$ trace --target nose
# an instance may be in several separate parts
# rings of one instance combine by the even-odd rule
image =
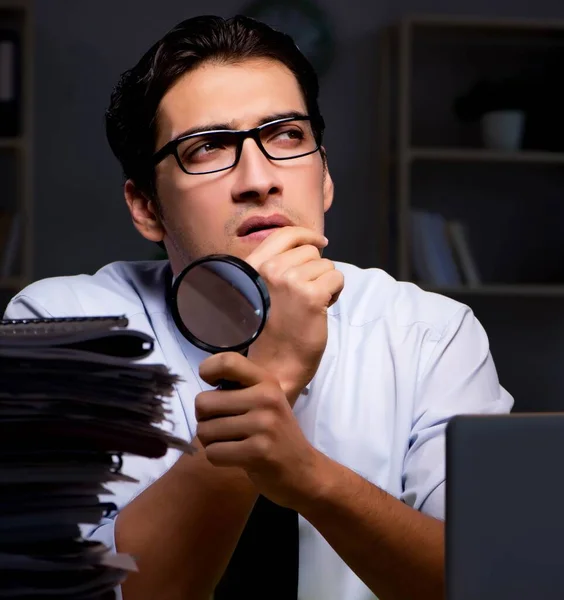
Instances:
[[[279,195],[282,191],[282,184],[279,168],[266,157],[253,139],[249,138],[244,141],[239,162],[234,170],[235,182],[232,188],[232,197],[235,202],[250,202],[265,203],[272,195]]]

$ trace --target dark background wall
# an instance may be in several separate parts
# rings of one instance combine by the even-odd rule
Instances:
[[[120,170],[106,143],[102,118],[113,85],[121,72],[133,64],[145,49],[178,21],[197,14],[210,13],[228,16],[240,11],[245,5],[233,0],[209,0],[206,4],[176,0],[99,0],[95,2],[59,0],[38,0],[36,5],[35,92],[35,278],[92,271],[113,260],[152,258],[155,248],[141,239],[131,226],[122,197]],[[328,217],[329,257],[368,267],[376,265],[378,241],[378,198],[375,180],[377,105],[376,89],[378,57],[377,36],[379,29],[408,13],[430,13],[504,17],[564,18],[563,0],[471,0],[410,0],[368,3],[364,0],[317,0],[335,29],[337,52],[334,63],[322,80],[321,105],[327,124],[326,144],[330,168],[336,187],[336,201]],[[472,306],[487,329],[503,383],[516,398],[519,408],[557,407],[564,392],[564,308],[560,299],[463,298]]]

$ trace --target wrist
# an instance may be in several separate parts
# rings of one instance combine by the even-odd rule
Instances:
[[[238,497],[247,499],[248,502],[254,502],[259,494],[244,468],[230,466],[226,467],[213,465],[207,460],[205,449],[197,437],[192,441],[198,452],[192,456],[183,455],[177,463],[177,468],[185,468],[190,471],[190,476],[193,481],[197,480],[199,485],[204,489],[208,488],[216,493],[225,494],[232,494]],[[200,468],[193,470],[195,460],[200,462]]]
[[[302,392],[305,386],[297,385],[293,382],[289,380],[282,380],[278,380],[281,388],[289,403],[293,408],[298,398]]]
[[[275,377],[290,405],[293,407],[305,385],[301,385],[300,378],[291,373],[287,367],[282,367],[278,361],[268,361],[262,356],[249,352],[248,358],[253,362],[267,371]]]
[[[293,495],[291,507],[307,519],[309,515],[311,515],[323,505],[332,497],[334,488],[336,490],[337,472],[338,464],[333,461],[323,453],[312,447],[311,457],[308,462],[308,467],[303,473],[300,478],[300,483],[297,487]]]

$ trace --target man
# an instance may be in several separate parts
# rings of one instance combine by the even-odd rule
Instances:
[[[141,482],[114,487],[120,511],[91,535],[138,558],[139,571],[121,586],[124,599],[208,599],[222,578],[258,495],[299,514],[299,598],[326,600],[398,600],[443,598],[445,446],[444,433],[448,419],[458,413],[497,413],[510,411],[512,399],[499,385],[485,333],[467,306],[394,280],[378,269],[363,270],[322,258],[324,214],[333,202],[333,187],[322,142],[323,123],[317,102],[317,76],[290,38],[250,19],[202,17],[182,22],[155,45],[119,80],[106,116],[109,142],[125,172],[125,197],[135,227],[146,239],[165,245],[170,262],[113,263],[95,274],[37,281],[12,300],[6,315],[11,318],[39,316],[127,314],[131,326],[149,333],[157,340],[151,362],[163,362],[184,379],[172,404],[175,433],[194,440],[201,450],[193,457],[169,453],[162,461],[126,458],[124,470]],[[246,357],[231,353],[209,356],[187,343],[175,327],[165,300],[170,279],[192,260],[218,251],[243,258],[263,276],[271,293],[272,310],[267,326]],[[240,383],[242,390],[216,390],[214,386],[221,378]],[[275,585],[261,597],[278,598]]]

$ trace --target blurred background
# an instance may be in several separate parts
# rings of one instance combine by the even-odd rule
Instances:
[[[363,0],[213,0],[202,2],[136,0],[0,0],[0,303],[3,310],[10,297],[31,281],[49,276],[91,273],[110,261],[155,259],[156,248],[141,238],[131,225],[122,195],[122,175],[105,139],[103,114],[118,76],[137,61],[143,52],[177,22],[199,14],[250,14],[290,33],[320,71],[321,107],[327,126],[325,144],[336,189],[336,201],[327,217],[328,257],[366,267],[383,268],[396,277],[456,298],[471,307],[486,329],[502,384],[515,396],[517,411],[564,410],[564,1],[558,0],[407,0],[367,3]]]

